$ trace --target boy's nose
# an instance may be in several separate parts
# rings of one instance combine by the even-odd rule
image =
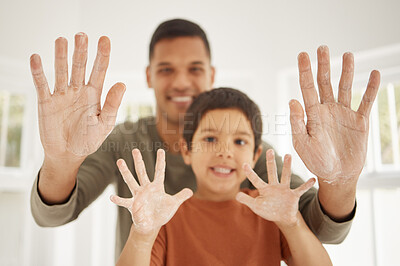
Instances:
[[[217,149],[216,153],[217,157],[226,158],[231,158],[233,157],[232,146],[226,143],[221,143],[216,147]]]

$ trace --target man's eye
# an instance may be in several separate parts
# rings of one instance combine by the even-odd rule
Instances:
[[[157,71],[160,73],[171,73],[173,71],[172,68],[161,68]]]
[[[235,144],[241,145],[245,145],[246,143],[246,141],[241,139],[237,139],[236,141],[235,139]]]
[[[216,141],[216,138],[214,137],[207,137],[203,139],[207,142],[210,142],[211,143]]]
[[[199,67],[194,67],[190,68],[190,71],[194,73],[197,73],[202,71],[203,69]]]

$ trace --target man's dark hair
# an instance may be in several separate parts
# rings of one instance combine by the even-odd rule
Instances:
[[[169,20],[162,23],[158,26],[153,35],[149,47],[149,60],[151,60],[154,52],[155,44],[164,39],[173,39],[179,37],[199,37],[203,42],[205,46],[207,52],[211,60],[211,53],[209,43],[206,34],[202,28],[198,25],[190,21],[182,19],[172,19],[174,20]]]
[[[250,123],[254,135],[255,147],[254,153],[256,153],[258,147],[261,143],[262,127],[262,120],[260,111],[257,105],[245,94],[235,89],[223,87],[222,88],[218,88],[202,93],[197,97],[194,100],[188,109],[185,115],[183,137],[190,151],[193,137],[201,120],[207,112],[218,109],[236,109],[242,112],[246,117]]]

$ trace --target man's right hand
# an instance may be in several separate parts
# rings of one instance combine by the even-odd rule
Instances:
[[[102,109],[101,106],[101,93],[109,61],[110,51],[110,40],[106,37],[100,37],[98,44],[98,50],[89,82],[85,84],[85,74],[88,40],[87,35],[79,32],[75,37],[75,48],[72,63],[71,77],[68,84],[67,40],[63,38],[58,38],[55,43],[55,86],[53,94],[51,94],[42,66],[40,56],[36,54],[32,55],[30,59],[31,70],[38,97],[38,109],[40,137],[44,150],[45,156],[38,183],[38,191],[43,201],[48,204],[59,204],[67,201],[76,183],[76,178],[79,167],[86,157],[97,150],[110,132],[114,126],[118,109],[125,91],[125,84],[117,83],[109,91]]]
[[[31,70],[38,97],[38,110],[40,135],[46,158],[55,161],[82,162],[90,154],[97,150],[110,132],[114,126],[118,109],[125,91],[125,85],[121,83],[115,84],[108,93],[102,109],[100,104],[102,90],[110,55],[110,40],[104,36],[99,39],[98,50],[89,82],[85,85],[85,74],[88,40],[87,35],[79,32],[75,37],[75,48],[72,63],[71,77],[68,84],[67,40],[59,37],[55,42],[55,82],[54,93],[51,94],[42,66],[40,56],[36,54],[32,55],[30,59]]]

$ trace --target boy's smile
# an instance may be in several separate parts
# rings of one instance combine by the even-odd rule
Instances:
[[[259,156],[261,149],[258,149],[256,154],[254,154],[254,134],[250,123],[245,115],[239,109],[217,109],[207,112],[202,118],[193,136],[191,150],[187,150],[182,153],[186,164],[190,164],[196,176],[197,186],[196,197],[202,199],[216,201],[221,201],[234,199],[240,188],[240,184],[246,177],[242,167],[245,162],[253,166]]]
[[[216,165],[218,166],[210,167],[212,171],[213,171],[216,176],[223,178],[229,177],[229,176],[236,170],[229,167],[222,165]]]

